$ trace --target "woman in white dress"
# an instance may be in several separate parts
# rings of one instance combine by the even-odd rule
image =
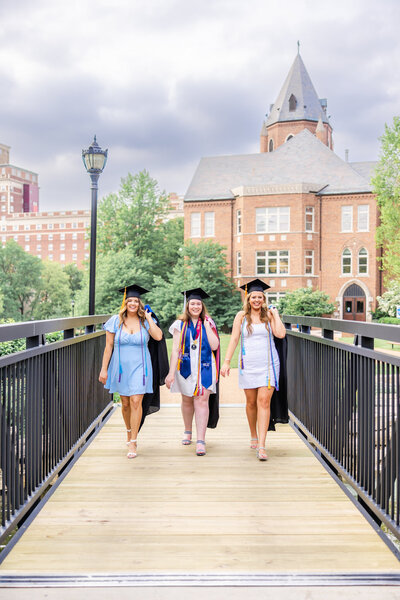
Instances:
[[[200,287],[182,293],[186,295],[186,303],[183,314],[171,326],[169,330],[173,337],[173,345],[170,363],[170,369],[165,381],[167,387],[174,393],[182,393],[182,403],[181,407],[185,430],[182,445],[191,445],[193,416],[195,416],[197,435],[196,454],[203,457],[206,453],[205,446],[205,435],[209,417],[209,395],[215,393],[218,374],[218,367],[216,358],[213,353],[219,350],[219,337],[214,323],[207,313],[203,300],[209,296]]]
[[[238,313],[234,320],[231,337],[221,371],[222,376],[228,376],[230,371],[230,362],[240,338],[241,344],[239,359],[239,387],[244,390],[246,398],[246,413],[250,429],[251,438],[250,447],[257,450],[258,459],[264,461],[268,458],[265,449],[265,442],[270,420],[270,413],[271,399],[275,389],[279,389],[279,379],[280,365],[278,353],[275,346],[274,337],[284,338],[286,333],[284,326],[275,307],[267,307],[264,291],[270,287],[261,280],[256,279],[241,287],[247,292],[244,302],[243,310]]]

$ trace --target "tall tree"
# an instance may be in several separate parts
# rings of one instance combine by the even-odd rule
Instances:
[[[149,297],[152,307],[164,326],[170,324],[176,316],[182,312],[183,301],[182,290],[201,287],[211,296],[205,302],[208,309],[218,326],[226,330],[230,329],[235,315],[241,306],[241,296],[229,277],[224,247],[208,240],[203,240],[196,244],[191,241],[186,242],[180,253],[180,257],[172,271],[163,277],[157,276],[155,278],[153,289]]]
[[[138,257],[156,258],[159,253],[162,237],[160,225],[168,213],[170,207],[169,200],[165,193],[160,192],[156,180],[152,179],[147,171],[142,171],[135,175],[129,174],[121,180],[120,192],[106,196],[99,204],[98,217],[98,232],[97,236],[99,253],[116,252],[122,250],[129,245],[134,253]]]
[[[381,139],[380,159],[372,182],[374,190],[377,195],[377,201],[380,212],[380,224],[377,228],[377,243],[382,249],[381,265],[384,270],[384,277],[386,284],[395,279],[400,279],[400,117],[394,117],[392,128],[385,124],[385,131]]]
[[[64,273],[67,275],[72,298],[74,298],[76,294],[82,287],[84,274],[83,270],[78,269],[77,265],[73,263],[69,263],[71,264],[66,264],[63,268]]]
[[[37,291],[40,286],[40,277],[42,269],[42,264],[40,260],[24,251],[14,240],[9,240],[4,247],[0,248],[0,290],[3,296],[3,318],[11,318],[17,321],[26,320],[30,318],[34,309],[37,298]]]
[[[44,262],[38,293],[38,300],[33,311],[34,318],[41,320],[69,316],[71,309],[71,292],[69,284],[69,278],[63,268],[59,263],[51,262]]]

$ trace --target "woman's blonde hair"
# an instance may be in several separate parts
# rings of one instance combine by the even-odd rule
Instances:
[[[243,304],[244,318],[246,318],[247,323],[246,327],[249,334],[253,332],[251,320],[251,309],[250,302],[251,292],[246,295]],[[267,324],[272,318],[269,310],[266,303],[265,293],[264,296],[264,301],[261,308],[260,318],[261,322],[265,322],[267,327]]]
[[[187,300],[183,313],[177,318],[185,322],[190,322],[191,318],[189,311],[189,305],[190,299],[188,302]],[[203,301],[201,301],[202,303],[202,309],[201,313],[199,316],[203,322],[205,318],[205,316],[209,314],[208,313],[207,309]]]
[[[125,321],[127,314],[127,303],[130,298],[127,298],[124,303],[119,312],[119,325],[120,327],[121,323],[125,323]],[[138,311],[137,313],[142,325],[144,325],[145,319],[145,313],[144,306],[142,300],[138,297],[139,303]]]

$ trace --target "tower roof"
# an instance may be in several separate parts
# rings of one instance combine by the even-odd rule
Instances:
[[[306,120],[318,122],[321,117],[323,123],[329,123],[326,113],[326,99],[319,99],[307,70],[299,53],[298,53],[278,96],[271,108],[270,113],[266,121],[267,126],[280,122]]]

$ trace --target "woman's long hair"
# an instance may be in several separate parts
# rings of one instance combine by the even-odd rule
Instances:
[[[178,318],[179,319],[185,322],[190,322],[191,318],[189,311],[189,302],[191,301],[187,301],[183,312]],[[199,317],[204,323],[205,316],[209,314],[208,313],[207,309],[203,301],[202,302],[202,310],[199,316]]]
[[[244,316],[247,322],[246,328],[247,327],[248,334],[252,334],[253,330],[251,320],[251,309],[250,300],[251,292],[245,298],[243,305]],[[264,296],[264,301],[261,307],[260,318],[261,322],[267,323],[271,320],[271,316],[266,303],[265,294]]]
[[[125,301],[119,312],[119,325],[120,327],[121,323],[125,323],[127,315],[127,302],[129,298],[125,300]],[[141,299],[139,297],[139,305],[137,313],[139,318],[142,325],[144,325],[145,319],[145,313],[144,306]]]

